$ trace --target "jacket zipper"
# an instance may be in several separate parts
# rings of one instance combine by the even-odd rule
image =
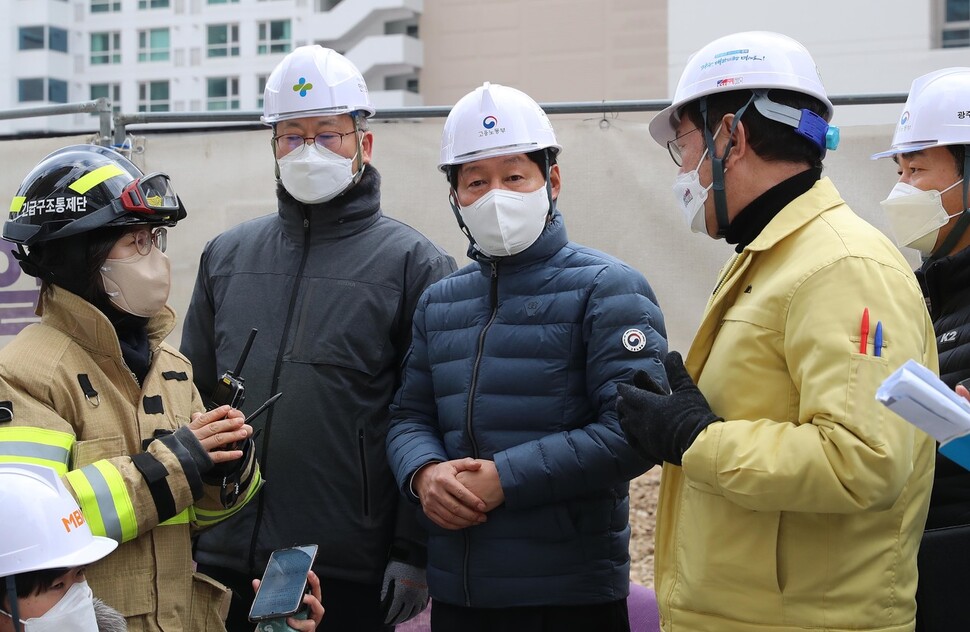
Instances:
[[[713,303],[714,299],[724,283],[731,275],[740,259],[740,255],[736,254],[727,270],[718,281],[717,285],[712,293],[709,304]]]
[[[273,373],[271,393],[277,392],[285,346],[295,310],[295,305],[300,289],[301,281],[309,253],[310,220],[306,209],[304,209],[303,234],[303,251],[290,296],[285,323],[279,345]],[[258,494],[255,523],[251,539],[248,560],[248,564],[252,575],[255,570],[255,554],[264,506],[265,494]],[[265,478],[268,468],[268,457],[271,434],[271,426],[274,416],[274,409],[270,408],[266,414],[262,449],[258,461],[261,472],[261,476]]]
[[[480,334],[478,340],[477,350],[469,392],[466,419],[466,429],[472,448],[472,457],[476,459],[480,456],[472,425],[473,415],[473,404],[479,370],[484,348],[485,336],[497,316],[498,302],[498,280],[497,263],[492,261],[490,279],[490,301],[491,313]],[[463,583],[465,598],[466,607],[471,607],[470,596],[468,563],[470,556],[470,543],[468,534],[466,529],[463,533],[464,540]]]
[[[365,437],[363,429],[358,429],[358,446],[361,472],[363,513],[365,517],[369,516],[369,491],[365,451]]]

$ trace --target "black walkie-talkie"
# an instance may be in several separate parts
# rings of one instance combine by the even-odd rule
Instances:
[[[253,328],[234,370],[226,371],[219,380],[210,396],[210,400],[207,408],[211,410],[227,403],[236,409],[240,409],[244,402],[245,396],[244,378],[240,375],[258,330]]]

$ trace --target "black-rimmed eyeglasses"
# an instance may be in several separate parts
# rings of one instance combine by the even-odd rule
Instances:
[[[295,151],[300,150],[311,142],[319,148],[327,149],[328,151],[335,152],[341,147],[343,137],[357,133],[357,129],[345,133],[329,132],[323,132],[312,137],[305,137],[298,134],[281,134],[273,138],[274,146],[279,155],[286,155]]]
[[[666,145],[671,158],[678,167],[681,167],[683,163],[683,159],[681,147],[677,143],[678,140],[694,132],[700,130],[696,127],[674,138],[673,140],[667,141]]]

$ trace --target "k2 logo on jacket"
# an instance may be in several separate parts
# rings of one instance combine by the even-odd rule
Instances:
[[[940,344],[945,343],[954,342],[957,337],[957,330],[951,330],[941,335],[939,340]]]
[[[646,337],[644,333],[638,329],[634,328],[626,330],[622,337],[622,344],[627,350],[635,353],[644,349],[646,345]]]

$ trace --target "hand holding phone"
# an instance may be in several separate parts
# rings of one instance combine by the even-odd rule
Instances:
[[[261,580],[249,614],[249,620],[255,622],[269,619],[289,617],[297,613],[303,605],[303,599],[308,587],[308,573],[311,569],[317,553],[317,544],[280,549],[272,552]]]

